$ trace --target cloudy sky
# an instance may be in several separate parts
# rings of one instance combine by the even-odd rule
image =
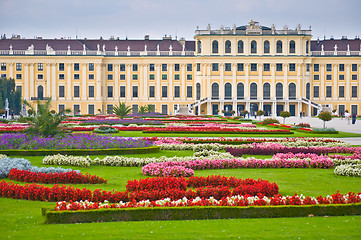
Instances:
[[[284,24],[293,29],[300,23],[304,30],[312,26],[313,39],[333,36],[338,39],[345,35],[352,39],[357,35],[361,35],[361,0],[176,0],[43,0],[0,0],[0,21],[1,33],[7,35],[18,34],[26,38],[32,38],[37,35],[46,38],[75,37],[77,33],[79,38],[97,38],[101,36],[106,39],[112,36],[123,38],[136,39],[143,38],[145,34],[149,34],[151,39],[160,39],[164,34],[192,39],[197,26],[204,30],[209,22],[213,28],[218,28],[222,25],[232,27],[234,23],[238,26],[247,24],[251,19],[259,21],[261,25],[270,26],[275,23],[277,29],[282,29]]]

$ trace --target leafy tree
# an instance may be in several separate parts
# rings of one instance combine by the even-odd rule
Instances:
[[[332,116],[330,112],[323,112],[319,114],[318,117],[320,119],[324,122],[323,127],[324,129],[325,127],[326,122],[332,120]]]
[[[115,105],[113,108],[113,113],[117,115],[118,117],[122,119],[126,116],[130,114],[132,112],[132,108],[129,106],[128,106],[123,102],[119,102],[119,105]]]
[[[263,116],[265,113],[266,112],[262,110],[258,110],[257,112],[257,116],[260,116],[260,120],[262,115]]]
[[[282,111],[280,114],[280,116],[284,118],[284,125],[285,123],[286,118],[290,117],[291,115],[291,113],[287,111]]]
[[[242,116],[244,116],[245,117],[249,112],[246,110],[244,110],[241,112]]]
[[[9,103],[9,109],[13,109],[15,114],[19,114],[21,110],[21,92],[17,92],[15,89],[15,81],[14,79],[0,78],[0,109],[4,109],[5,107],[5,100],[8,99]]]
[[[139,114],[143,115],[147,113],[148,111],[147,112],[147,107],[145,106],[140,106],[138,112]]]

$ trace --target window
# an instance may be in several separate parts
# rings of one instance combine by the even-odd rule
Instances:
[[[174,86],[174,96],[175,98],[179,98],[180,96],[180,86]]]
[[[112,98],[113,96],[113,86],[107,86],[107,96],[108,98]]]
[[[339,71],[344,71],[345,67],[345,65],[343,64],[339,64]]]
[[[168,105],[164,104],[162,106],[162,113],[164,114],[168,114]]]
[[[80,105],[76,104],[73,105],[74,115],[81,113],[80,112]]]
[[[132,107],[132,113],[138,113],[138,104],[133,104]]]
[[[75,80],[79,80],[80,79],[80,75],[78,74],[74,74],[74,78]]]
[[[1,74],[1,78],[6,78],[6,74]]]
[[[327,64],[326,67],[326,71],[328,71],[328,72],[332,71],[332,64]]]
[[[59,71],[64,71],[65,67],[64,63],[59,63],[58,67]]]
[[[309,52],[309,41],[306,41],[306,54],[310,53]]]
[[[178,64],[174,64],[174,71],[180,71],[180,65]]]
[[[345,89],[344,91],[345,87],[343,86],[339,86],[339,96],[340,98],[344,98],[345,96]]]
[[[251,53],[257,53],[257,42],[253,40],[251,43]]]
[[[295,41],[291,40],[289,44],[289,53],[295,53]]]
[[[212,86],[212,99],[219,99],[219,87],[218,83],[213,83]]]
[[[133,80],[138,80],[138,75],[137,74],[133,74],[132,77]]]
[[[43,100],[43,86],[39,85],[37,89],[38,90],[37,93],[37,97],[39,100]]]
[[[167,64],[162,64],[162,71],[167,71]]]
[[[270,43],[267,39],[264,43],[264,53],[270,53]]]
[[[276,71],[283,71],[283,64],[281,63],[277,63],[276,66]]]
[[[154,98],[155,96],[155,86],[149,86],[149,96],[150,98]]]
[[[132,70],[136,72],[137,70],[138,72],[138,64],[132,64]]]
[[[79,63],[74,63],[73,67],[74,71],[79,71],[80,68]]]
[[[326,80],[332,80],[332,76],[333,75],[330,74],[326,75]]]
[[[310,70],[310,64],[306,64],[306,71],[309,72]]]
[[[59,74],[59,80],[64,80],[65,79],[65,75],[63,74]]]
[[[107,71],[111,71],[109,72],[113,71],[113,64],[107,64]]]
[[[200,100],[201,96],[201,87],[200,83],[197,83],[196,86],[196,100]]]
[[[155,65],[153,64],[149,64],[149,71],[155,71]]]
[[[175,74],[174,77],[175,80],[180,80],[180,75],[179,74]]]
[[[65,105],[64,104],[60,104],[58,105],[59,113],[60,113],[64,112],[65,108]]]
[[[88,66],[88,71],[94,71],[94,63],[89,63]]]
[[[94,86],[88,86],[88,97],[93,98],[94,96]]]
[[[230,83],[226,83],[224,88],[225,94],[225,99],[231,99],[232,97],[232,85]]]
[[[244,51],[244,44],[242,40],[241,40],[239,41],[238,42],[238,53],[243,53]]]
[[[244,71],[244,64],[242,63],[237,63],[237,71]]]
[[[352,74],[351,77],[352,80],[357,80],[357,74]]]
[[[192,71],[192,64],[187,64],[187,71]]]
[[[310,100],[310,83],[307,83],[306,86],[306,99]]]
[[[251,71],[257,71],[257,64],[255,63],[251,63]]]
[[[192,80],[192,74],[187,74],[187,80]]]
[[[201,67],[200,63],[197,63],[197,70],[198,72],[201,71]]]
[[[313,68],[314,72],[318,72],[319,70],[319,64],[314,64],[313,66],[314,70]]]
[[[319,86],[314,86],[313,89],[313,94],[314,98],[319,98]]]
[[[16,74],[16,78],[17,80],[22,79],[22,74]]]
[[[351,89],[351,97],[353,98],[357,98],[358,97],[357,94],[357,86],[352,86]]]
[[[218,71],[219,69],[219,64],[217,63],[212,63],[212,71]]]
[[[38,74],[37,79],[39,80],[43,80],[43,74]]]
[[[352,71],[357,71],[357,64],[352,64],[352,68],[351,66]]]
[[[225,43],[225,53],[231,53],[231,43],[228,39]]]
[[[126,91],[125,86],[120,86],[120,96],[121,98],[125,98]]]
[[[289,66],[289,71],[295,71],[295,64],[294,63],[290,63]]]
[[[119,67],[119,71],[125,71],[125,64],[120,64]]]
[[[276,99],[283,99],[283,84],[281,83],[277,83],[276,86]]]
[[[202,46],[201,45],[201,41],[198,41],[197,44],[197,52],[200,53],[201,53]]]
[[[93,104],[89,104],[88,107],[88,114],[90,115],[94,115],[95,106]]]
[[[119,79],[121,80],[125,80],[125,74],[120,74]]]
[[[250,86],[250,99],[257,99],[257,84],[255,83],[251,83]]]
[[[313,80],[319,80],[319,75],[317,74],[313,76]]]
[[[225,63],[225,71],[231,71],[232,70],[231,63]]]
[[[270,99],[270,85],[269,83],[265,83],[263,86],[263,99],[268,100]]]
[[[342,74],[339,75],[339,80],[344,80],[344,75]]]
[[[6,71],[7,67],[6,63],[1,63],[1,71]]]
[[[79,86],[74,86],[73,91],[74,97],[77,98],[79,97],[80,93],[79,94],[80,88]]]
[[[150,74],[149,76],[149,80],[155,80],[155,75],[154,74]]]
[[[162,98],[167,98],[168,94],[168,90],[167,86],[162,86]]]
[[[16,71],[21,71],[22,69],[22,64],[20,63],[16,63]]]
[[[107,109],[106,110],[107,114],[112,114],[113,112],[113,105],[111,104],[107,104],[107,108],[106,106]]]
[[[244,84],[242,83],[238,83],[237,86],[237,99],[244,99]]]
[[[162,74],[162,80],[167,80],[167,74]]]
[[[276,46],[276,52],[278,53],[282,53],[283,52],[282,45],[282,41],[278,40],[280,41],[277,41]]]
[[[43,63],[38,63],[37,66],[38,71],[43,71]]]
[[[16,92],[20,93],[20,96],[22,96],[22,86],[16,86]]]
[[[133,86],[132,88],[133,92],[132,90],[132,96],[133,98],[137,98],[138,96],[138,86]]]
[[[270,71],[270,64],[268,63],[264,63],[263,66],[263,71]]]
[[[187,90],[186,95],[187,98],[192,98],[192,86],[187,86]]]
[[[327,98],[331,98],[332,96],[332,86],[326,86],[326,96]]]
[[[108,74],[107,77],[108,80],[113,80],[113,75],[112,74]]]
[[[59,86],[59,97],[61,98],[65,97],[65,87],[63,86]]]
[[[89,74],[88,77],[89,80],[94,80],[94,74]]]
[[[218,41],[214,40],[212,43],[212,53],[218,53]]]

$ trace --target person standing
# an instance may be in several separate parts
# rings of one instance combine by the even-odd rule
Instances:
[[[352,124],[355,124],[357,116],[355,113],[352,115]]]
[[[303,115],[302,111],[299,113],[301,120]]]
[[[350,120],[351,114],[347,111],[349,110],[346,110],[344,115],[346,120],[347,120],[347,123],[350,124]]]

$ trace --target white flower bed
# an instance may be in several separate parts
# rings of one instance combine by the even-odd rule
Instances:
[[[337,175],[344,176],[348,176],[361,177],[361,164],[353,165],[352,165],[347,164],[338,166],[334,169],[334,173]]]
[[[8,155],[0,154],[0,159],[6,158],[7,156]]]
[[[43,164],[48,165],[61,165],[74,166],[89,167],[91,164],[92,159],[88,156],[84,157],[80,156],[76,156],[68,155],[70,156],[58,154],[57,155],[47,156],[43,158]]]

